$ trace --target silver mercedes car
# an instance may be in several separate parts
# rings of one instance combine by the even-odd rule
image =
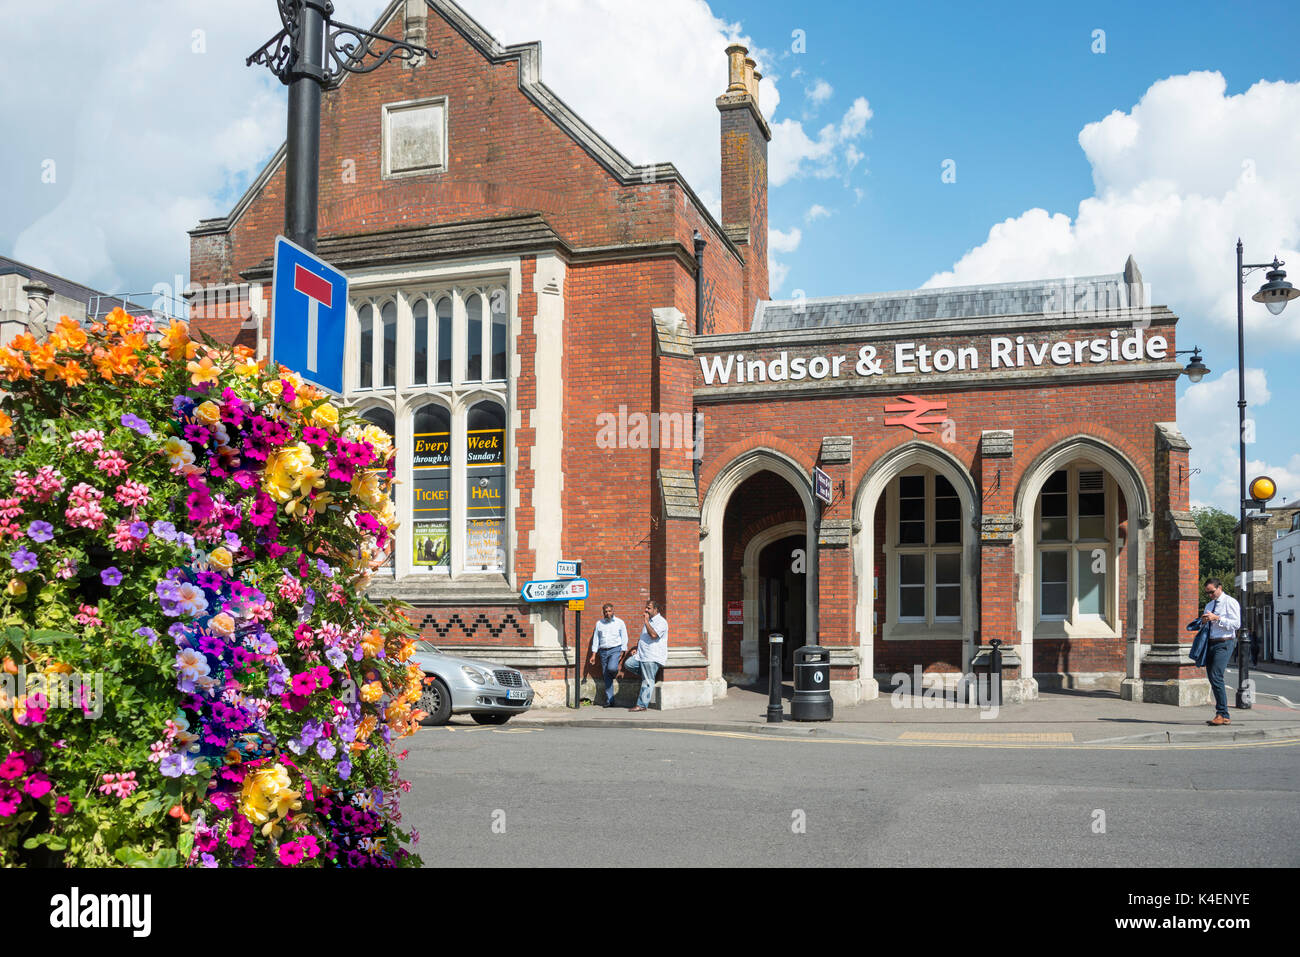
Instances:
[[[429,642],[419,639],[413,659],[424,671],[424,691],[419,707],[429,715],[425,720],[426,724],[444,725],[453,714],[469,714],[478,724],[503,724],[513,716],[527,711],[532,706],[534,691],[526,678],[518,670],[480,660],[456,657],[444,653]]]

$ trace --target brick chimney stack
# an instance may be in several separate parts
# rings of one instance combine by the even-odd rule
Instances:
[[[745,45],[733,44],[726,49],[729,62],[729,86],[716,101],[721,117],[722,225],[729,238],[739,246],[745,259],[744,286],[746,316],[753,316],[757,302],[770,297],[767,255],[768,241],[768,150],[772,131],[760,111],[758,87],[761,76]]]

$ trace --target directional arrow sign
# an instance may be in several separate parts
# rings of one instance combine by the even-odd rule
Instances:
[[[335,393],[341,393],[343,385],[344,342],[347,316],[348,280],[346,276],[319,258],[281,236],[276,239],[273,283],[271,356],[274,362],[285,366],[301,375],[305,380]]]
[[[584,578],[545,581],[541,580],[527,582],[521,592],[523,600],[531,603],[582,600],[588,598],[588,581]]]

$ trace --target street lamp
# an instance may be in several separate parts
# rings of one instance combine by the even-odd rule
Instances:
[[[1192,383],[1198,383],[1212,371],[1203,363],[1200,349],[1198,345],[1191,350],[1178,350],[1175,355],[1191,354],[1192,358],[1183,371]]]
[[[1239,439],[1240,500],[1237,555],[1237,579],[1242,590],[1242,634],[1237,646],[1238,674],[1236,705],[1238,709],[1251,709],[1253,696],[1247,692],[1249,677],[1249,658],[1244,652],[1246,642],[1251,636],[1248,628],[1250,595],[1246,574],[1248,564],[1246,515],[1249,503],[1254,500],[1249,496],[1246,478],[1246,412],[1244,346],[1244,289],[1246,276],[1259,269],[1268,269],[1266,281],[1252,297],[1253,301],[1264,303],[1272,315],[1279,315],[1290,300],[1300,296],[1300,291],[1284,280],[1286,273],[1280,268],[1284,264],[1276,258],[1269,264],[1243,264],[1244,247],[1240,238],[1236,244],[1238,325]]]

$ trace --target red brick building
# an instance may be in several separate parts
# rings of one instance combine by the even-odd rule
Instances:
[[[562,703],[574,618],[560,606],[521,603],[522,583],[553,576],[558,558],[580,558],[592,588],[586,629],[606,599],[633,626],[645,597],[659,598],[670,623],[669,662],[657,699],[663,708],[705,703],[764,673],[767,635],[779,630],[793,647],[817,639],[832,651],[832,690],[842,703],[874,696],[893,673],[920,667],[931,682],[970,672],[994,637],[1005,642],[1009,697],[1032,697],[1039,686],[1110,687],[1149,701],[1202,702],[1209,688],[1186,658],[1183,625],[1197,607],[1197,541],[1188,509],[1187,445],[1175,427],[1175,315],[1145,303],[1134,264],[1115,276],[788,303],[770,302],[767,267],[767,125],[760,108],[755,64],[738,45],[727,50],[728,86],[718,99],[723,196],[719,223],[672,165],[633,166],[540,80],[538,44],[502,47],[451,0],[394,0],[375,28],[434,48],[438,59],[348,77],[322,106],[320,254],[350,275],[352,300],[345,344],[345,398],[397,437],[401,526],[391,566],[374,591],[411,601],[424,634],[440,646],[524,668],[545,700]],[[283,149],[229,214],[191,231],[195,325],[265,352],[275,317],[268,314],[269,252],[283,222]],[[822,509],[814,496],[814,467],[830,475],[833,501]]]

